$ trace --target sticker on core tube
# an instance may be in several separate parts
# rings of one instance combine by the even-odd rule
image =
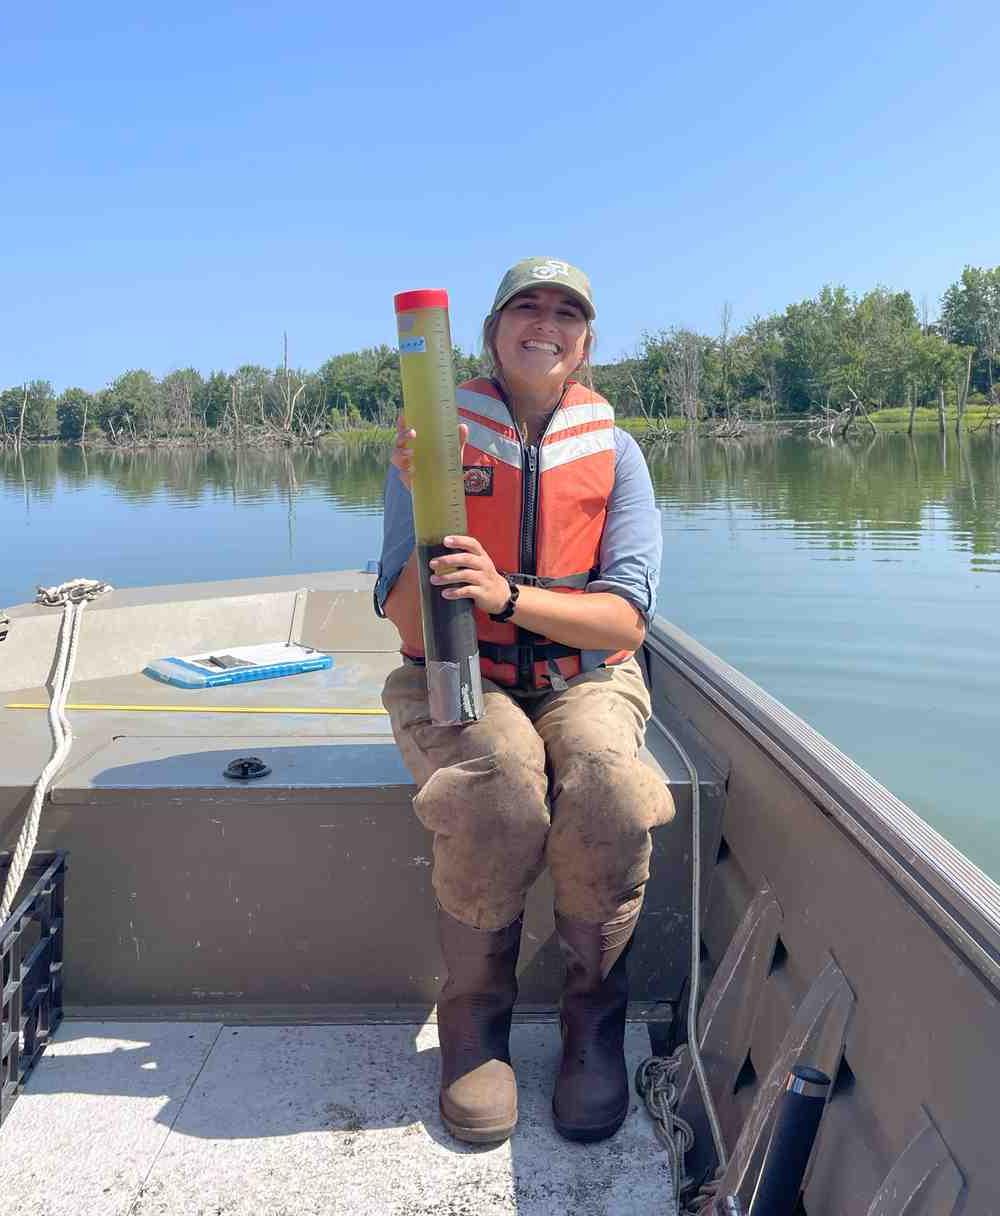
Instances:
[[[407,338],[401,338],[399,344],[399,349],[401,354],[426,353],[426,339],[422,336],[416,336]]]

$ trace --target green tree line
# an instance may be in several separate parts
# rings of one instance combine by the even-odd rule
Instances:
[[[817,295],[735,329],[729,307],[724,305],[716,334],[706,334],[680,327],[644,335],[634,355],[592,367],[593,383],[625,416],[701,418],[743,416],[771,418],[842,410],[856,403],[868,410],[887,406],[964,404],[969,392],[982,394],[989,405],[1000,404],[1000,269],[966,268],[944,294],[936,321],[920,316],[910,294],[878,287],[858,297],[841,286],[825,286]],[[391,427],[402,403],[397,350],[385,345],[333,356],[314,372],[289,366],[286,343],[283,362],[275,369],[253,364],[204,376],[193,367],[174,371],[160,379],[143,369],[126,370],[97,393],[72,386],[57,396],[48,380],[38,379],[0,391],[0,446],[56,438],[70,442],[100,441],[126,448],[163,440],[207,441],[216,436],[247,442],[311,443],[328,433],[357,427]],[[478,356],[455,349],[456,378],[465,379],[482,371]]]
[[[595,385],[624,412],[650,417],[678,415],[691,419],[738,414],[765,417],[805,415],[844,409],[856,402],[868,410],[894,406],[942,405],[944,399],[962,406],[970,393],[981,393],[988,403],[1000,405],[1000,267],[985,270],[968,267],[942,297],[940,315],[934,323],[919,315],[910,294],[878,287],[858,297],[841,286],[826,286],[814,297],[789,305],[783,313],[755,318],[734,332],[727,307],[723,308],[718,331],[713,336],[678,327],[645,336],[634,356],[595,368]]]

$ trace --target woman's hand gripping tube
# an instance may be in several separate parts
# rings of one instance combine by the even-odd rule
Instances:
[[[455,394],[447,293],[441,289],[401,293],[395,296],[405,423],[414,430],[412,493],[430,713],[434,724],[459,725],[480,719],[484,712],[474,608],[467,598],[446,599],[431,581],[430,560],[451,552],[443,543],[446,536],[466,534],[467,524]]]

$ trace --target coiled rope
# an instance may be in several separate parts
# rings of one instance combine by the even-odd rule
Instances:
[[[676,1078],[686,1059],[687,1046],[683,1045],[668,1057],[652,1056],[643,1061],[636,1071],[635,1086],[654,1122],[656,1135],[668,1152],[673,1196],[678,1216],[701,1216],[717,1198],[717,1183],[723,1172],[722,1165],[715,1171],[714,1180],[705,1182],[691,1177],[686,1170],[685,1158],[695,1141],[694,1131],[690,1123],[678,1114],[676,1107],[679,1095]]]
[[[14,849],[0,904],[0,925],[6,921],[30,861],[37,839],[42,806],[51,783],[68,758],[73,742],[73,735],[66,713],[66,703],[72,679],[83,612],[87,604],[112,589],[110,583],[79,578],[48,588],[39,587],[35,602],[44,606],[63,608],[48,710],[48,718],[53,740],[53,751],[36,784],[31,804]]]
[[[687,1042],[668,1057],[649,1056],[636,1070],[635,1085],[656,1125],[657,1136],[669,1151],[674,1200],[678,1205],[678,1216],[700,1216],[717,1197],[717,1182],[724,1172],[727,1160],[725,1143],[701,1058],[697,1032],[700,980],[701,874],[700,789],[697,771],[678,738],[659,721],[659,727],[674,747],[688,771],[692,803],[692,888],[690,990],[687,1014]],[[693,1128],[676,1111],[678,1092],[675,1078],[689,1052],[714,1143],[717,1165],[714,1181],[698,1186],[697,1194],[690,1194],[697,1183],[686,1174],[685,1155],[695,1142]]]

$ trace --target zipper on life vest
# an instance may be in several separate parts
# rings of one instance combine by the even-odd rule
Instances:
[[[522,505],[519,554],[521,572],[535,575],[536,553],[536,534],[538,491],[538,445],[524,443],[522,438],[523,462],[522,489]],[[533,665],[526,645],[540,636],[518,626],[519,659],[518,668],[518,684],[523,687],[534,687]]]
[[[537,511],[539,492],[539,454],[541,444],[559,410],[566,392],[565,385],[559,401],[549,416],[538,444],[526,444],[521,430],[513,416],[513,410],[501,385],[494,380],[512,420],[522,452],[522,505],[519,544],[520,572],[532,575],[536,573],[536,551]],[[542,636],[516,625],[516,640],[519,650],[517,684],[523,688],[534,688],[534,668],[529,647]]]
[[[526,445],[524,454],[527,474],[522,481],[522,519],[520,553],[521,570],[527,574],[536,574],[536,533],[538,490],[538,445]]]

